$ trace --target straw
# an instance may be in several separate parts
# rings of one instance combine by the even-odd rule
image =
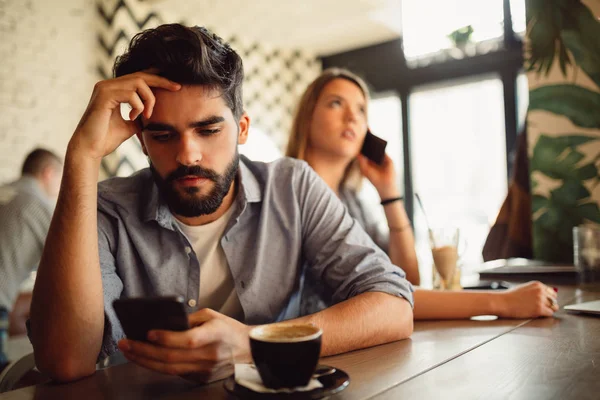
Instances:
[[[429,223],[429,219],[428,218],[424,207],[419,195],[415,192],[415,198],[416,198],[425,219],[426,224],[428,231],[430,240],[433,248],[436,248],[433,232]]]

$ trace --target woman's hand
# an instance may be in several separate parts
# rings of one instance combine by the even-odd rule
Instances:
[[[498,293],[501,300],[498,312],[498,317],[511,318],[525,318],[548,317],[552,316],[559,308],[556,301],[557,297],[557,292],[552,288],[545,285],[538,281],[534,281],[519,285],[502,293]]]
[[[142,342],[124,339],[119,342],[119,347],[127,359],[149,369],[172,375],[178,375],[188,379],[204,383],[224,378],[232,374],[234,363],[251,362],[249,342],[249,333],[250,327],[231,318],[210,309],[203,309],[189,315],[189,323],[192,328],[186,331],[180,332],[157,330],[149,332],[148,339],[151,343]]]
[[[393,162],[389,155],[385,154],[382,165],[378,165],[361,154],[357,156],[359,165],[362,174],[373,184],[382,200],[399,196],[399,191],[397,187],[396,174]]]
[[[98,160],[115,150],[119,145],[140,130],[134,121],[141,113],[147,118],[151,117],[155,102],[155,98],[151,88],[159,88],[172,91],[180,90],[181,85],[159,76],[144,72],[138,72],[116,78],[98,82],[95,86],[88,106],[81,119],[69,144],[69,149],[81,155]],[[120,103],[129,103],[132,108],[129,114],[130,121],[123,120],[120,110]]]

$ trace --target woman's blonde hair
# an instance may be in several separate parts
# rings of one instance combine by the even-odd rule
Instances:
[[[362,91],[368,106],[369,96],[369,91],[365,81],[355,74],[346,69],[338,68],[330,68],[323,71],[307,88],[302,95],[297,107],[295,115],[293,120],[291,132],[286,151],[286,156],[295,158],[305,160],[312,117],[317,102],[325,86],[330,82],[336,79],[345,79],[355,84]],[[362,176],[356,158],[348,166],[341,184],[342,187],[358,190],[362,180]]]

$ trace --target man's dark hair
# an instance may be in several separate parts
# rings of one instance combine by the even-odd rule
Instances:
[[[165,24],[153,29],[149,29],[137,34],[131,41],[128,50],[116,60],[114,67],[114,76],[117,77],[152,68],[157,69],[157,74],[175,82],[185,85],[204,85],[220,91],[227,105],[231,109],[234,116],[239,119],[243,112],[242,91],[243,67],[241,58],[232,48],[219,37],[203,27],[186,27],[180,24]]]
[[[62,165],[62,161],[60,157],[48,150],[40,148],[37,148],[30,152],[27,156],[23,164],[22,169],[22,175],[37,175],[41,173],[46,167],[50,165],[54,165],[58,166]]]

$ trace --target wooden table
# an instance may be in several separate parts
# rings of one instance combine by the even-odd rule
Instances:
[[[409,399],[416,395],[420,400],[440,398],[440,393],[446,398],[517,399],[600,399],[600,317],[571,314],[561,310],[552,318],[531,320],[483,345],[403,384],[396,386],[376,398],[381,399]],[[559,301],[561,305],[600,299],[600,292],[585,292],[561,287]]]
[[[339,399],[464,398],[503,399],[507,398],[522,399],[570,399],[600,398],[600,318],[568,314],[560,310],[553,319],[520,320],[417,322],[411,339],[326,358],[321,362],[343,369],[351,376],[351,384],[347,389],[332,398]],[[0,395],[1,400],[34,399],[164,399],[229,399],[222,381],[203,386],[199,386],[179,378],[153,373],[130,363],[96,372],[93,376],[71,384],[45,384],[21,389]],[[600,299],[600,292],[583,292],[574,285],[559,286],[559,305]]]

